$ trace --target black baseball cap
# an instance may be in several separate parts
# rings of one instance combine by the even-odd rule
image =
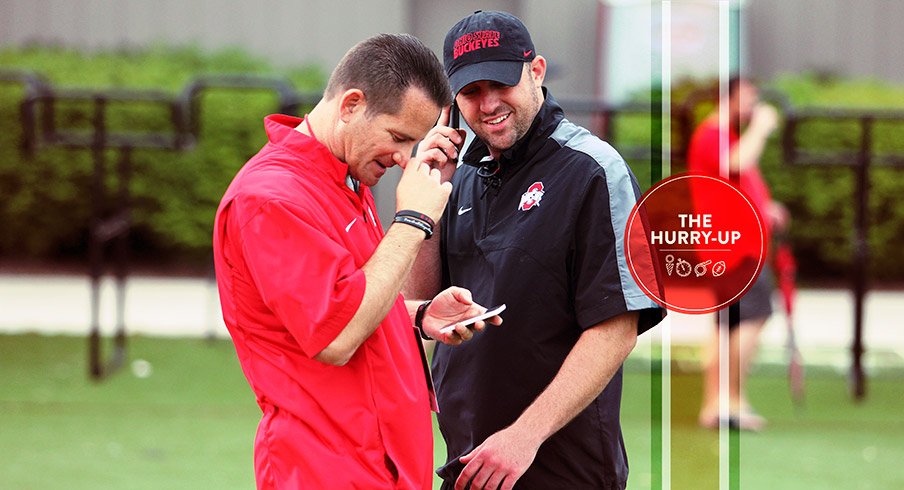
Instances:
[[[524,62],[530,62],[537,56],[528,30],[518,18],[506,12],[479,10],[460,21],[447,32],[444,44],[444,67],[455,96],[463,87],[475,81],[492,80],[512,87],[520,81]]]

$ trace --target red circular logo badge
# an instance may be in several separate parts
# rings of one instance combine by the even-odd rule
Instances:
[[[751,287],[762,268],[766,257],[765,227],[761,216],[749,197],[727,180],[710,176],[690,174],[677,174],[658,183],[644,194],[629,215],[625,237],[626,259],[633,277],[644,292],[652,299],[669,310],[690,314],[711,313],[736,301]]]

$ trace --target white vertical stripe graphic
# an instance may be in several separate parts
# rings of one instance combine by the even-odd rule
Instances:
[[[662,36],[661,43],[661,94],[662,99],[661,136],[662,166],[662,174],[664,178],[670,175],[671,100],[670,96],[671,84],[671,1],[663,1],[661,15]],[[667,325],[662,325],[662,354],[661,358],[662,380],[662,438],[661,442],[662,446],[661,464],[662,472],[662,490],[670,490],[671,478],[671,337],[671,322]]]
[[[718,313],[719,323],[719,467],[719,490],[725,490],[729,489],[729,468],[730,456],[728,418],[729,406],[729,362],[728,355],[729,351],[728,320],[728,313],[726,309]],[[726,0],[719,0],[719,87],[720,101],[725,100],[728,88],[730,64],[730,2]],[[720,176],[728,178],[729,152],[728,131],[719,131],[720,163]],[[721,128],[729,128],[729,105],[719,103],[719,123]]]
[[[730,76],[730,19],[729,0],[719,0],[719,101],[725,100],[728,90],[728,83]],[[727,179],[729,175],[729,136],[727,131],[719,131],[720,176]],[[719,124],[721,128],[729,128],[729,105],[719,103]]]

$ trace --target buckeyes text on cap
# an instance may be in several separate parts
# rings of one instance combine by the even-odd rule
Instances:
[[[520,80],[523,68],[523,63],[532,61],[536,56],[535,49],[528,30],[518,18],[505,12],[479,10],[460,21],[447,33],[444,44],[444,65],[452,90],[455,95],[465,86],[475,81],[486,80],[494,81],[510,86],[516,85]]]

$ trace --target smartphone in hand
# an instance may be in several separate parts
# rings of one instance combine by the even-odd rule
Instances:
[[[452,333],[458,323],[462,323],[469,328],[473,328],[473,324],[479,321],[487,319],[497,315],[506,309],[506,305],[504,304],[487,309],[485,313],[443,327],[438,331],[442,334]]]

